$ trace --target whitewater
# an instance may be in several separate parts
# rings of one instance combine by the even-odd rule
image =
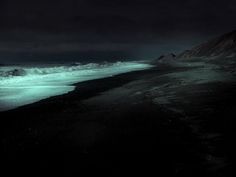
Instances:
[[[85,81],[109,77],[119,74],[134,71],[147,69],[152,66],[143,62],[133,62],[125,62],[105,63],[101,64],[95,63],[52,66],[4,66],[0,67],[0,111],[4,111],[16,108],[25,105],[33,103],[49,97],[65,94],[74,90],[76,88],[73,84]]]

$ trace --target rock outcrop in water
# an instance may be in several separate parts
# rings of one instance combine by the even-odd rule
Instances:
[[[203,57],[235,57],[236,55],[236,30],[216,38],[208,41],[195,47],[190,50],[187,50],[182,53],[177,57],[180,58],[184,58]]]
[[[26,71],[23,69],[15,69],[11,70],[5,71],[0,71],[0,76],[4,77],[15,76],[22,76],[26,75]]]
[[[21,69],[15,69],[9,72],[12,74],[10,75],[15,76],[22,76],[26,75],[26,74],[25,70]]]

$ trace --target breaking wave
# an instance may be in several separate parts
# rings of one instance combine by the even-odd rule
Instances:
[[[68,65],[55,66],[47,67],[16,67],[12,66],[4,67],[0,67],[0,110],[6,110],[21,106],[27,104],[31,103],[53,96],[64,94],[74,90],[73,84],[84,81],[108,77],[119,74],[132,71],[146,69],[152,67],[148,64],[137,62],[118,62],[114,63],[106,63],[100,64],[96,63],[82,64],[77,63]]]
[[[0,68],[0,77],[12,77],[16,76],[35,75],[43,75],[50,74],[61,73],[70,72],[87,70],[92,69],[98,69],[110,67],[121,67],[126,65],[126,66],[130,64],[135,64],[131,62],[117,62],[115,63],[106,63],[102,64],[94,63],[84,64],[76,63],[69,65],[62,66],[46,67],[30,67],[32,68],[26,67],[4,67]],[[140,65],[140,63],[136,63],[136,65]]]

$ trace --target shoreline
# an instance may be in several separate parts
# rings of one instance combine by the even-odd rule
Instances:
[[[159,67],[156,66],[146,69],[134,71],[130,71],[128,72],[102,78],[89,80],[76,83],[68,86],[74,86],[75,88],[67,93],[49,97],[35,102],[24,105],[11,109],[3,111],[0,111],[0,115],[2,113],[11,112],[17,110],[22,109],[33,106],[34,105],[40,104],[44,102],[46,102],[52,99],[60,99],[60,97],[63,97],[72,94],[75,92],[77,93],[79,88],[89,87],[89,85],[96,85],[97,83],[100,84],[100,83],[104,84],[104,82],[115,80],[116,78],[119,79],[120,82],[118,84],[114,84],[114,86],[105,86],[102,90],[97,93],[98,94],[101,92],[108,90],[126,83],[130,81],[134,78],[136,74],[143,72],[144,73],[149,72],[154,69],[155,70]],[[121,79],[124,79],[122,82]],[[128,78],[126,77],[127,75],[128,77]],[[93,96],[92,94],[91,97]]]
[[[32,68],[28,70],[24,68],[16,69],[17,72],[23,72],[24,74],[21,78],[15,77],[8,79],[8,74],[14,74],[15,70],[11,71],[3,71],[3,82],[0,84],[2,92],[0,100],[0,112],[16,109],[23,106],[33,104],[40,101],[44,100],[48,98],[67,94],[75,89],[77,83],[85,82],[93,80],[106,78],[115,76],[123,73],[127,73],[135,71],[140,71],[149,69],[153,67],[153,65],[142,62],[118,62],[101,65],[96,63],[97,64],[90,63],[87,65],[65,66],[62,68],[51,68],[53,71],[49,69],[45,68],[38,69]],[[42,76],[37,72],[46,72],[47,74],[44,79],[44,73]],[[56,70],[60,69],[59,76]],[[27,84],[31,82],[32,86]],[[9,83],[9,88],[4,86],[8,86]],[[59,78],[62,77],[62,79]]]

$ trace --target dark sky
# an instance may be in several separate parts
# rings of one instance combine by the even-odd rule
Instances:
[[[15,60],[24,60],[24,57],[32,58],[39,55],[70,55],[70,57],[104,57],[121,57],[148,58],[157,57],[163,53],[176,52],[181,51],[217,35],[236,29],[236,0],[130,0],[0,0],[0,62],[7,58]]]

